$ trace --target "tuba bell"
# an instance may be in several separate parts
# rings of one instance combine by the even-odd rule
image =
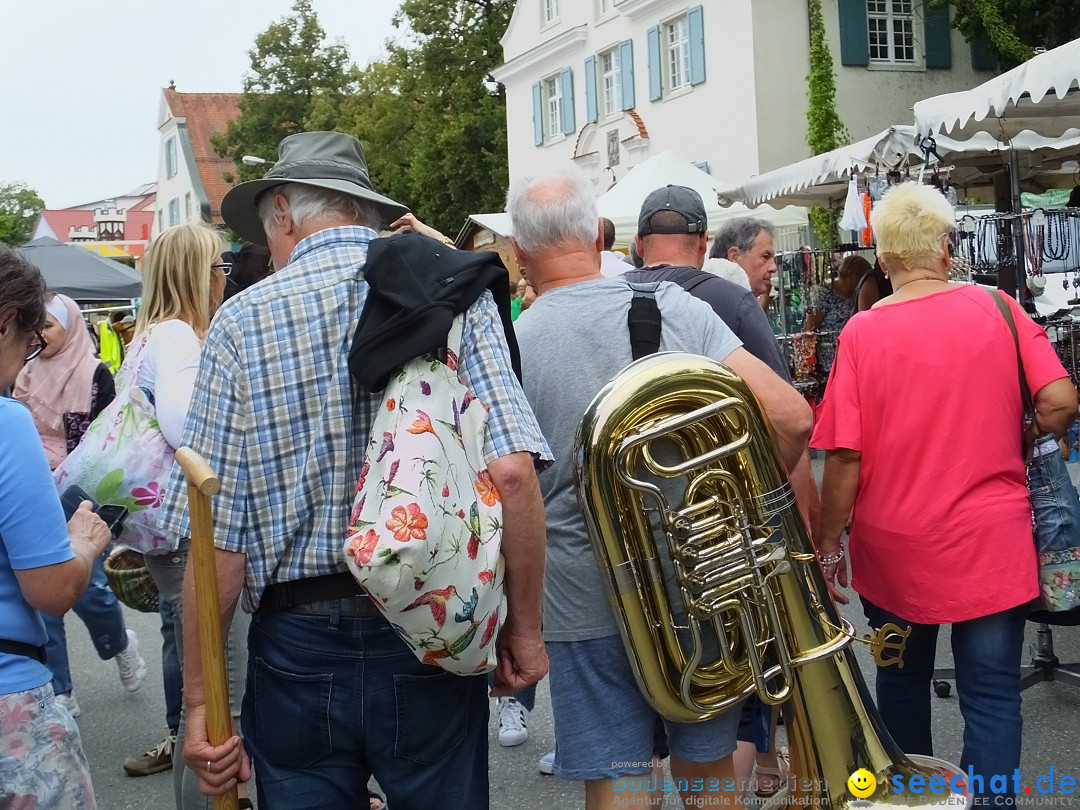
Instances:
[[[833,602],[766,419],[747,384],[731,370],[702,356],[663,352],[635,361],[599,392],[583,416],[575,441],[575,484],[580,505],[615,618],[640,690],[659,714],[676,722],[699,722],[733,709],[753,692],[767,705],[783,705],[792,767],[786,801],[842,808],[882,804],[967,805],[966,793],[950,792],[963,785],[962,773],[951,764],[929,757],[904,756],[883,726],[849,647],[856,634]],[[875,776],[877,790],[856,800],[848,791],[848,778],[861,768]],[[907,795],[912,775],[945,787],[944,793]],[[902,652],[894,638],[883,645]]]

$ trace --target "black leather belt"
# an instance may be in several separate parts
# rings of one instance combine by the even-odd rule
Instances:
[[[22,642],[4,639],[0,639],[0,652],[32,658],[42,663],[46,663],[46,648],[43,646],[37,646]]]
[[[381,614],[357,581],[349,572],[339,573],[274,584],[267,587],[260,600],[258,612],[262,614],[277,611],[311,613],[313,603],[323,603],[333,600],[342,600],[343,615],[362,616],[376,616]]]

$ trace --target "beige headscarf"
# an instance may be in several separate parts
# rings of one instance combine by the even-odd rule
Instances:
[[[67,440],[63,418],[66,413],[86,413],[90,412],[93,379],[100,362],[95,356],[93,344],[79,308],[74,301],[66,296],[58,294],[49,302],[48,311],[65,331],[65,343],[57,354],[49,358],[39,357],[26,364],[18,375],[13,393],[15,398],[22,402],[30,409],[47,454],[51,468],[55,469],[67,456]]]

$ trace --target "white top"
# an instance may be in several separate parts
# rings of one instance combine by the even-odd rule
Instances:
[[[192,398],[202,345],[192,327],[184,321],[173,319],[156,324],[149,328],[145,358],[139,370],[138,385],[153,392],[155,409],[161,432],[169,444],[175,448],[180,447],[188,409]]]
[[[634,269],[633,265],[623,260],[622,254],[617,253],[610,251],[601,251],[601,274],[606,277],[616,277],[630,270]]]

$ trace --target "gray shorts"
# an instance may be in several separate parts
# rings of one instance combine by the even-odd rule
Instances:
[[[549,680],[556,739],[554,774],[569,780],[582,781],[648,774],[654,754],[663,754],[662,741],[657,739],[657,725],[662,722],[671,754],[690,762],[711,762],[724,759],[735,751],[742,704],[707,722],[688,724],[671,722],[660,717],[639,691],[620,636],[582,641],[546,643],[550,664]]]

